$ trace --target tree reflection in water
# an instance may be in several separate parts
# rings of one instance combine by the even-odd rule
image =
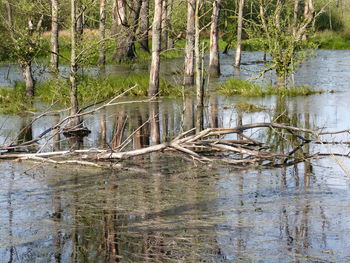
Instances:
[[[346,261],[348,254],[349,229],[348,208],[350,202],[348,182],[337,167],[328,164],[328,173],[324,173],[323,161],[307,161],[287,167],[265,170],[257,169],[241,171],[217,164],[208,167],[200,163],[195,164],[185,161],[180,157],[163,153],[157,153],[126,162],[124,170],[97,170],[85,167],[63,166],[33,167],[29,164],[17,164],[1,163],[0,196],[5,202],[9,212],[0,216],[0,237],[1,241],[0,256],[10,262],[131,262],[259,262],[305,262],[312,259],[335,262]],[[86,141],[95,139],[96,145],[108,145],[117,150],[132,133],[127,147],[139,148],[169,139],[182,131],[194,128],[194,110],[193,99],[186,99],[182,105],[155,102],[108,108],[99,114],[95,126],[90,124],[91,134],[84,141],[70,139],[73,144],[58,143],[60,138],[54,140],[57,149],[86,147]],[[236,126],[269,117],[282,123],[293,124],[300,127],[313,128],[317,120],[307,109],[300,110],[286,98],[277,99],[273,112],[253,113],[238,112],[233,109],[224,109],[222,99],[209,98],[204,120],[204,127]],[[289,153],[302,142],[287,133],[254,131],[254,140],[270,140],[280,152]],[[307,144],[291,154],[307,156],[316,146]],[[338,181],[329,182],[329,174],[335,176]],[[308,134],[299,134],[307,138]],[[340,189],[334,187],[335,182]]]

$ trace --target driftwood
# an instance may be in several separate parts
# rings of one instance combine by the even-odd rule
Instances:
[[[119,161],[155,152],[174,152],[179,153],[187,159],[200,162],[220,162],[229,164],[235,167],[247,167],[254,165],[273,167],[279,167],[285,165],[290,165],[310,159],[324,156],[327,154],[311,153],[304,153],[302,150],[304,146],[311,143],[322,144],[328,144],[332,143],[339,144],[349,144],[349,142],[329,142],[321,140],[321,136],[345,133],[349,133],[349,130],[326,132],[318,132],[313,130],[274,123],[257,123],[231,128],[212,128],[206,129],[196,134],[191,134],[195,129],[182,133],[171,141],[139,149],[128,151],[118,151],[102,149],[93,149],[36,153],[27,153],[9,152],[0,154],[0,159],[31,160],[37,162],[59,164],[69,164],[88,165],[98,167],[118,167]],[[265,128],[287,133],[294,139],[296,146],[289,149],[289,152],[275,152],[272,145],[262,142],[257,141],[243,134],[244,131]],[[229,140],[224,137],[229,134],[236,134],[239,139],[235,140]],[[301,154],[295,154],[300,150]]]

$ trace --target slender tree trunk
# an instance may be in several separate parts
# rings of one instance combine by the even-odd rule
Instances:
[[[174,43],[172,27],[172,20],[171,22],[173,11],[173,0],[168,0],[167,13],[168,13],[167,18],[168,28],[167,26],[168,32],[168,49],[170,49],[174,48]],[[169,34],[170,31],[170,36]]]
[[[159,85],[160,63],[161,40],[162,9],[162,0],[155,0],[155,4],[154,19],[152,27],[152,59],[150,73],[150,78],[148,94],[150,96],[158,96],[159,90]]]
[[[240,67],[241,61],[242,42],[242,38],[243,20],[243,16],[244,0],[239,0],[238,20],[237,23],[237,44],[235,60],[235,67]]]
[[[8,0],[6,1],[5,2],[5,3],[7,11],[7,20],[8,20],[7,22],[10,30],[9,31],[12,39],[14,39],[13,28],[13,17],[12,8],[10,4],[10,1]]]
[[[294,5],[293,20],[294,18],[293,25],[293,35],[295,38],[297,31],[297,25],[298,21],[299,9],[300,0],[295,0]]]
[[[197,105],[196,112],[196,132],[200,132],[203,128],[203,123],[204,117],[203,119],[204,99],[204,87],[202,69],[204,65],[203,60],[204,54],[201,57],[200,50],[200,26],[199,22],[200,18],[200,8],[201,0],[196,0],[195,15],[195,69],[196,91],[196,107]],[[204,48],[203,51],[204,52]]]
[[[50,63],[51,71],[56,72],[58,72],[59,60],[59,44],[58,40],[59,34],[58,11],[59,9],[58,4],[58,0],[51,0],[51,5],[52,11],[51,9],[52,14],[51,23],[51,56]]]
[[[78,39],[77,24],[77,9],[76,2],[75,0],[71,0],[71,50],[70,73],[70,82],[71,86],[70,95],[70,104],[71,108],[70,111],[70,115],[73,116],[77,114],[78,112],[78,107],[77,88],[78,90],[77,83],[77,76],[78,66],[76,52],[76,47]],[[71,127],[74,127],[80,124],[80,122],[79,117],[75,117],[71,119],[70,124]]]
[[[168,48],[168,0],[163,0],[162,7],[163,5],[162,14],[162,42],[163,50],[167,50]]]
[[[31,62],[25,62],[27,63],[23,63],[21,66],[23,77],[25,81],[26,91],[26,95],[28,98],[32,98],[34,95],[34,88],[35,82],[33,78],[32,71]]]
[[[99,34],[100,40],[99,55],[98,64],[100,68],[104,68],[105,67],[106,59],[106,50],[105,35],[106,15],[106,0],[100,0],[100,8],[99,27]]]
[[[147,52],[150,52],[149,47],[149,33],[148,35],[149,27],[149,0],[142,0],[142,3],[140,12],[139,29],[140,39],[139,43],[140,43],[142,49]]]
[[[210,44],[209,65],[209,74],[212,76],[219,76],[220,74],[220,70],[219,49],[218,43],[219,39],[218,28],[220,9],[221,7],[221,0],[214,0],[213,5],[213,6],[210,35]]]
[[[195,13],[195,43],[194,47],[195,59],[195,82],[197,89],[197,95],[199,90],[201,86],[201,63],[200,44],[200,30],[199,19],[200,13],[199,15],[200,9],[200,0],[196,0]]]
[[[196,0],[188,0],[187,24],[186,37],[185,58],[184,67],[184,85],[193,85],[194,83],[194,56],[195,34],[195,12]]]
[[[76,27],[77,37],[81,38],[84,30],[84,16],[82,0],[75,0],[76,4],[75,2],[76,8],[75,7],[76,17]]]

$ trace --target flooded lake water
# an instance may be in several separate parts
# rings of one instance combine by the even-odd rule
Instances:
[[[245,171],[225,165],[190,162],[180,156],[167,153],[157,153],[141,157],[123,163],[123,168],[113,170],[76,166],[60,166],[21,162],[0,161],[0,262],[350,262],[350,159],[335,155],[349,153],[348,144],[330,145],[313,145],[305,146],[304,152],[335,153],[329,157],[307,161],[286,167],[269,169],[251,168]],[[338,130],[350,128],[349,100],[350,96],[350,51],[320,51],[314,59],[305,63],[295,77],[296,83],[312,85],[326,93],[304,97],[278,98],[271,96],[256,98],[226,97],[213,94],[207,97],[204,112],[204,127],[234,127],[240,124],[276,121],[313,129]],[[92,132],[84,141],[84,148],[115,147],[130,138],[129,143],[124,145],[126,149],[137,148],[152,144],[148,120],[156,108],[161,141],[167,141],[179,134],[194,127],[195,106],[193,97],[173,99],[161,99],[155,103],[142,102],[112,106],[100,112],[84,117],[84,123]],[[65,113],[48,115],[32,124],[29,130],[24,128],[31,122],[28,116],[0,115],[0,144],[36,137],[64,117]],[[264,65],[254,62],[262,59],[262,52],[246,52],[241,59],[245,62],[240,72],[234,72],[232,54],[222,57],[222,80],[233,75],[248,78]],[[273,140],[279,150],[285,147],[282,136],[267,134],[265,129],[246,133],[259,140]],[[69,147],[65,137],[56,137],[43,146],[42,150],[65,149]],[[245,113],[233,108],[239,102],[246,102],[263,107],[263,112]],[[327,141],[350,141],[349,134],[324,136]],[[5,83],[7,68],[1,67],[0,83]],[[168,63],[176,70],[178,63]]]

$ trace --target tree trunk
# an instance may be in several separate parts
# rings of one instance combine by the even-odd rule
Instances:
[[[32,75],[32,71],[31,62],[26,62],[28,63],[23,63],[21,66],[23,77],[25,81],[26,91],[26,96],[31,99],[34,95],[34,88],[35,82]]]
[[[185,58],[184,67],[184,85],[193,85],[194,83],[194,56],[195,34],[195,12],[196,0],[188,0],[187,24],[186,37]]]
[[[306,22],[307,21],[309,25],[313,19],[314,15],[314,9],[313,0],[305,0],[304,13],[304,17]],[[307,39],[307,36],[305,31],[302,36],[302,39],[305,40]]]
[[[167,18],[168,39],[168,49],[170,49],[174,48],[174,43],[172,27],[172,20],[171,22],[173,11],[173,0],[168,0],[167,13],[168,13]],[[169,36],[169,32],[171,33]]]
[[[79,37],[81,39],[83,33],[84,27],[84,16],[82,0],[76,0],[76,4],[75,2],[76,8],[75,7],[76,17],[76,27],[77,37]]]
[[[199,15],[200,9],[200,0],[196,0],[195,13],[195,43],[194,47],[195,59],[195,82],[197,89],[197,96],[198,98],[198,94],[201,87],[201,63],[200,44],[200,30],[199,19],[200,13]]]
[[[127,9],[127,4],[125,0],[115,0],[114,9],[115,30],[113,30],[116,43],[113,59],[121,62],[126,60],[130,60],[136,57],[135,48],[135,37],[137,25],[139,19],[141,6],[141,2],[138,0],[133,1],[130,8],[130,13],[129,20],[133,22],[130,24],[127,18],[127,14],[126,7]]]
[[[152,27],[152,59],[150,71],[150,78],[148,94],[150,96],[158,96],[159,90],[159,84],[160,62],[161,40],[161,35],[162,13],[162,0],[155,0],[155,4],[154,19]]]
[[[243,16],[244,0],[239,0],[238,20],[237,23],[237,44],[235,60],[235,67],[240,67],[241,61],[242,42],[242,38],[243,20]]]
[[[149,33],[148,35],[149,27],[149,0],[142,0],[142,3],[140,13],[139,27],[140,41],[139,41],[141,48],[145,51],[149,53],[150,52],[149,47],[149,42],[148,44],[149,38]]]
[[[106,14],[106,0],[100,0],[100,8],[99,27],[99,34],[100,40],[99,55],[98,64],[100,68],[104,68],[105,67],[106,59],[106,51],[105,34]]]
[[[52,10],[51,9],[52,14],[51,23],[51,56],[50,63],[51,71],[56,72],[58,72],[59,60],[59,44],[58,40],[59,34],[58,11],[58,0],[51,0]]]
[[[199,22],[200,18],[200,4],[201,0],[196,0],[195,15],[195,65],[196,87],[196,107],[197,105],[196,112],[196,132],[198,133],[203,130],[203,123],[204,117],[203,119],[204,102],[203,104],[204,98],[204,83],[202,82],[203,78],[202,69],[204,65],[202,60],[204,56],[204,54],[201,57],[200,50],[200,26]],[[204,48],[203,51],[204,52]]]
[[[76,47],[78,39],[77,24],[77,9],[76,2],[75,0],[71,0],[71,50],[70,73],[70,82],[71,86],[70,95],[70,105],[71,103],[70,115],[73,116],[77,114],[78,113],[78,109],[77,86],[77,74],[78,68],[76,52]],[[69,126],[74,127],[79,125],[80,121],[79,117],[75,117],[70,120]]]
[[[163,0],[162,7],[163,5],[162,14],[162,42],[163,50],[167,50],[168,48],[168,0]]]
[[[301,0],[295,0],[294,5],[293,20],[294,18],[293,25],[293,35],[295,38],[297,31],[298,16],[299,14],[299,1]]]
[[[287,81],[287,77],[284,71],[278,71],[277,69],[276,74],[276,85],[278,89],[282,89],[286,88]]]
[[[220,70],[219,49],[218,44],[219,38],[218,29],[219,17],[221,5],[221,0],[214,0],[213,5],[212,17],[210,35],[210,44],[209,65],[209,74],[212,76],[219,76],[220,74]]]

